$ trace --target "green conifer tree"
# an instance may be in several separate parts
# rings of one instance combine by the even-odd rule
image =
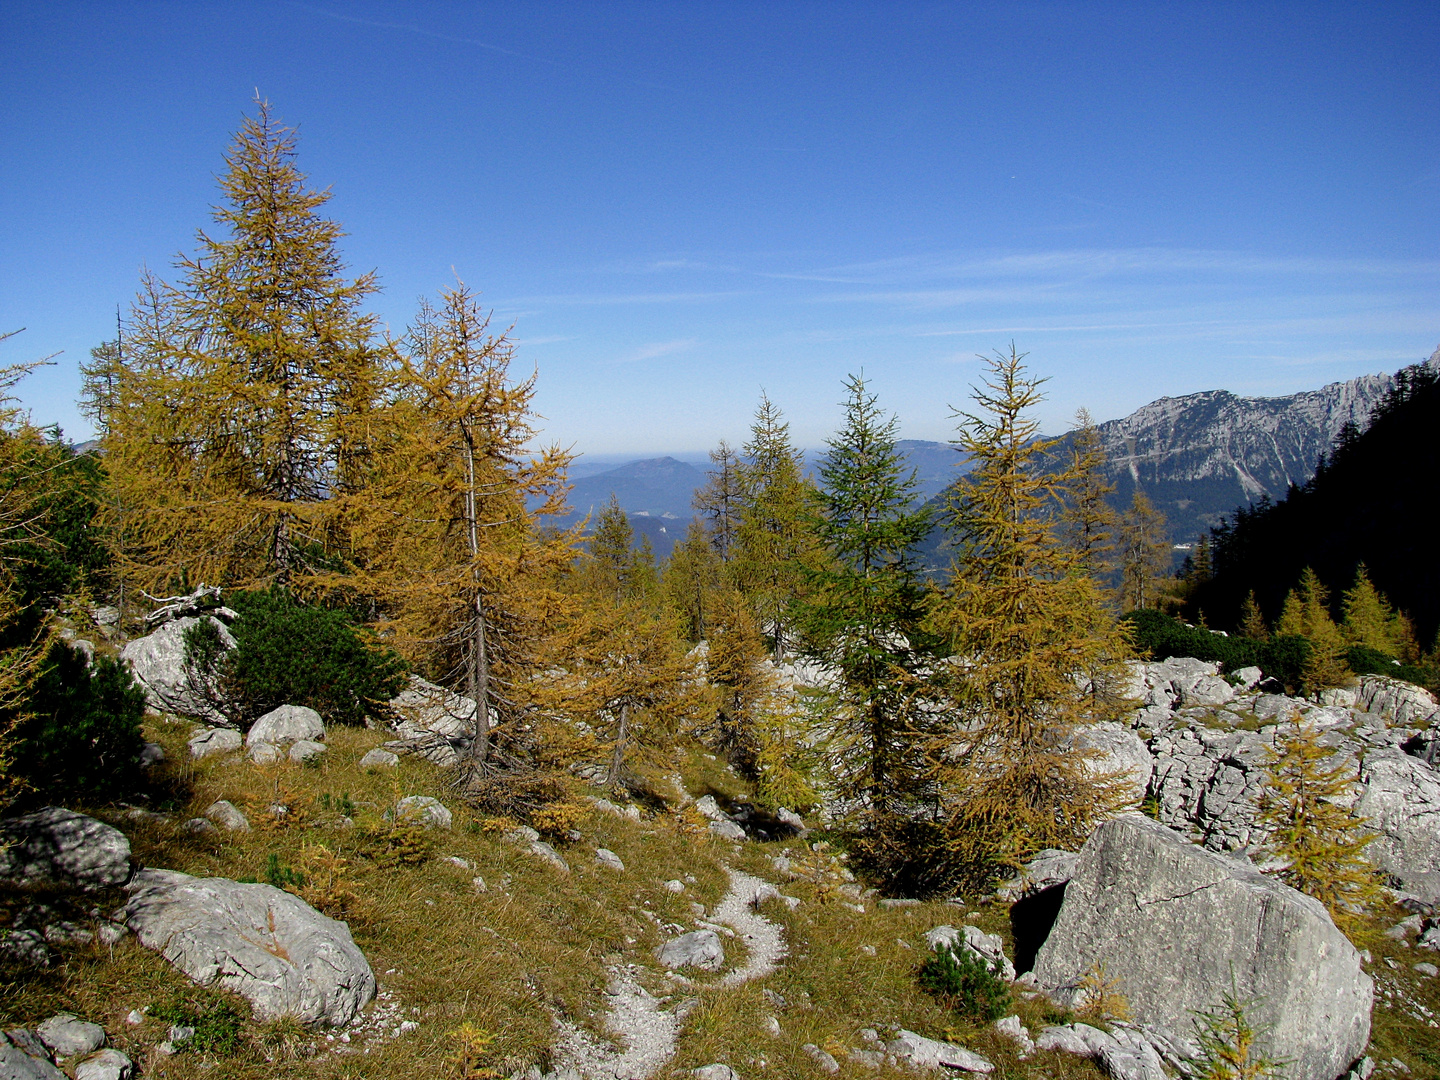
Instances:
[[[675,546],[661,573],[661,589],[667,601],[680,618],[684,633],[688,640],[697,642],[707,637],[716,594],[720,587],[723,564],[706,527],[697,517],[689,525],[685,538]]]
[[[916,480],[897,447],[898,419],[884,416],[860,376],[847,379],[844,427],[827,442],[829,452],[821,469],[820,513],[813,525],[824,557],[811,572],[805,597],[795,608],[808,653],[840,677],[840,732],[833,741],[833,773],[841,789],[873,814],[887,816],[911,809],[924,786],[927,769],[924,742],[927,699],[932,697],[927,670],[936,657],[935,642],[925,625],[927,592],[915,548],[930,530],[931,513],[916,502]]]

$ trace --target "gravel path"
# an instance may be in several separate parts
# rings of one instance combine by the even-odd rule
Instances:
[[[622,1050],[598,1039],[570,1021],[558,1022],[559,1036],[555,1049],[556,1077],[574,1076],[582,1080],[647,1080],[673,1058],[685,1007],[668,1010],[638,982],[637,973],[645,970],[634,964],[611,969],[611,981],[607,990],[606,1028],[620,1039]],[[779,895],[774,886],[754,876],[730,869],[730,888],[711,914],[712,919],[733,929],[747,950],[746,962],[723,977],[715,986],[728,990],[771,973],[788,953],[781,928],[767,919],[757,910],[765,899]]]
[[[662,1009],[660,1001],[643,988],[635,978],[636,965],[611,969],[611,981],[607,991],[606,1027],[620,1038],[624,1049],[619,1051],[570,1022],[561,1022],[555,1053],[559,1074],[570,1071],[586,1080],[645,1080],[667,1063],[674,1055],[680,1020],[673,1012]]]
[[[714,921],[730,926],[744,943],[748,954],[746,963],[725,975],[718,984],[724,988],[732,988],[772,973],[788,953],[781,928],[760,914],[759,909],[765,899],[780,896],[774,886],[758,878],[730,868],[731,888],[710,915]]]

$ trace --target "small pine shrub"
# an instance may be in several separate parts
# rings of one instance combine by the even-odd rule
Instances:
[[[108,658],[98,658],[91,669],[81,653],[58,640],[48,651],[19,708],[11,773],[42,799],[56,803],[91,800],[107,800],[130,793],[144,785],[138,758],[144,745],[140,725],[146,706],[145,694],[126,669]]]
[[[1199,1052],[1187,1062],[1192,1080],[1276,1080],[1283,1076],[1284,1062],[1269,1057],[1261,1052],[1257,1045],[1266,1033],[1264,1028],[1259,1028],[1249,1019],[1249,1013],[1256,1003],[1252,1000],[1241,1000],[1232,984],[1232,990],[1224,994],[1220,1003],[1195,1013],[1193,1021]]]
[[[422,824],[388,821],[363,825],[357,830],[360,843],[360,854],[382,868],[424,864],[432,857],[435,843],[430,830]]]
[[[224,1057],[234,1057],[242,1048],[242,1015],[230,1002],[217,996],[176,997],[151,1009],[150,1016],[171,1024],[194,1028],[194,1035],[179,1047],[180,1051]]]
[[[965,948],[946,947],[937,950],[922,964],[917,974],[917,980],[921,988],[934,996],[961,1016],[974,1021],[988,1023],[1005,1015],[1012,1004],[1011,990],[998,973],[998,967]]]
[[[276,852],[269,852],[263,878],[264,882],[276,888],[297,893],[305,886],[305,876],[293,868],[282,864]]]
[[[404,687],[405,663],[392,651],[368,639],[347,613],[302,603],[285,591],[274,587],[267,591],[238,592],[226,598],[240,615],[230,629],[238,647],[227,652],[221,648],[218,629],[208,618],[187,629],[185,639],[192,680],[211,690],[222,710],[244,729],[263,714],[283,704],[303,705],[315,709],[326,722],[362,726],[368,717],[384,717],[388,701]]]

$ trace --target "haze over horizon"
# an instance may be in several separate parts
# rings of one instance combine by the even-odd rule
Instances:
[[[946,441],[978,369],[972,356],[1015,343],[1050,382],[1040,421],[1058,433],[1080,405],[1105,421],[1157,398],[1221,388],[1248,395],[1282,394],[1425,360],[1440,338],[1440,11],[1434,5],[814,4],[656,5],[369,3],[7,4],[0,85],[6,91],[0,193],[0,332],[29,327],[0,347],[0,366],[64,351],[18,389],[37,421],[89,435],[75,408],[79,362],[114,330],[116,304],[129,305],[144,265],[165,276],[209,221],[223,154],[256,89],[300,134],[299,163],[315,187],[330,188],[351,274],[377,269],[383,289],[372,308],[398,333],[418,300],[462,277],[515,333],[521,368],[537,366],[546,437],[605,459],[700,455],[722,437],[741,443],[762,388],[784,409],[797,445],[819,447],[839,421],[843,376],[862,369],[906,438]]]

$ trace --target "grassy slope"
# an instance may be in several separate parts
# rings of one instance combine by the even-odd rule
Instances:
[[[346,919],[380,980],[389,1017],[383,1036],[353,1034],[344,1054],[328,1039],[280,1025],[245,1025],[241,1052],[220,1059],[189,1053],[163,1058],[150,1049],[166,1035],[160,1021],[127,1027],[127,1012],[198,992],[160,958],[128,938],[113,948],[85,947],[49,970],[0,985],[0,1023],[10,1028],[64,1009],[103,1024],[112,1039],[156,1077],[428,1078],[458,1075],[455,1032],[464,1022],[497,1036],[483,1062],[505,1073],[535,1063],[546,1069],[557,1014],[600,1031],[608,966],[631,961],[652,966],[651,950],[672,933],[659,924],[694,926],[696,902],[711,910],[727,888],[726,864],[772,881],[803,902],[793,911],[771,900],[764,913],[784,926],[791,955],[772,976],[732,990],[697,990],[701,1002],[685,1022],[672,1072],[725,1060],[746,1078],[820,1076],[801,1045],[814,1042],[841,1060],[841,1077],[876,1075],[844,1061],[862,1028],[903,1026],[934,1037],[951,1036],[997,1062],[996,1078],[1100,1076],[1091,1063],[1049,1052],[1019,1062],[1012,1045],[986,1029],[967,1026],[916,989],[914,977],[926,929],[967,920],[966,912],[945,903],[857,912],[844,905],[838,879],[784,881],[770,861],[775,854],[837,868],[798,842],[731,845],[666,814],[636,822],[596,811],[579,824],[584,840],[559,847],[573,869],[567,876],[503,839],[445,791],[443,772],[423,762],[403,759],[398,769],[363,773],[355,765],[381,734],[337,728],[321,766],[257,768],[234,757],[191,764],[186,756],[187,725],[155,724],[148,734],[166,745],[173,782],[184,795],[174,820],[201,813],[215,799],[228,798],[249,815],[253,832],[197,838],[169,824],[123,823],[141,863],[205,875],[263,879],[272,852],[282,867],[309,869],[310,884],[329,884],[320,871],[329,853],[344,861],[320,906]],[[434,849],[421,862],[388,866],[376,861],[381,812],[411,793],[435,795],[455,811],[454,829],[430,834]],[[1426,1020],[1377,1008],[1377,1050],[1409,1061],[1418,1076],[1435,1072],[1437,1036]],[[1440,1010],[1436,981],[1413,977],[1414,952],[1373,934],[1364,942],[1377,953],[1376,973],[1428,1009]],[[692,793],[742,794],[743,787],[723,765],[698,752],[679,764]],[[1007,911],[999,906],[970,910],[968,920],[1009,937]],[[592,854],[600,845],[616,852],[627,866],[623,875],[597,865]],[[1032,1030],[1052,1019],[1034,1002],[1020,1002],[1020,1012]],[[654,993],[689,995],[656,975],[645,980]],[[358,827],[346,828],[335,805],[348,796]],[[278,824],[265,809],[278,799],[294,811]],[[394,1025],[403,1017],[419,1023],[415,1032],[393,1037]],[[669,879],[693,880],[680,895],[663,888]],[[763,1032],[771,1014],[781,1023],[780,1038]],[[738,962],[739,943],[726,938],[729,965]],[[768,988],[787,1000],[780,1010],[761,993]],[[447,862],[447,855],[474,862],[474,872]],[[477,894],[470,879],[482,874],[488,890]]]

